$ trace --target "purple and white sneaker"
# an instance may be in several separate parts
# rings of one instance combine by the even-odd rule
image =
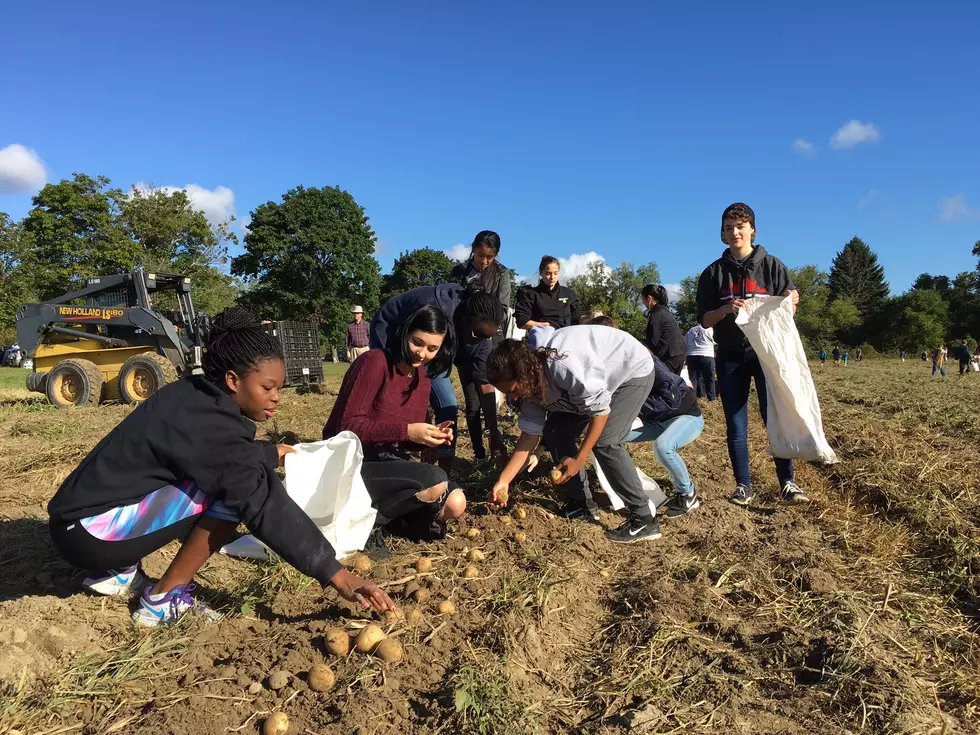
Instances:
[[[138,606],[131,616],[136,624],[146,627],[154,627],[161,625],[174,623],[184,614],[189,612],[204,617],[207,622],[215,622],[222,617],[219,613],[197,603],[191,594],[197,586],[193,584],[175,586],[171,591],[158,595],[150,594],[151,587],[147,587],[142,593]]]
[[[143,572],[138,564],[129,568],[118,570],[95,571],[91,572],[82,583],[83,588],[98,594],[116,597],[126,597],[139,594],[152,582]]]

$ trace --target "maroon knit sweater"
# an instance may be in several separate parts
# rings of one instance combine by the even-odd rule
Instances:
[[[430,380],[424,370],[417,371],[417,376],[403,376],[383,349],[372,349],[356,359],[345,375],[335,404],[323,431],[323,438],[328,439],[343,431],[353,431],[364,445],[395,445],[408,441],[407,428],[410,423],[425,422],[430,392]]]

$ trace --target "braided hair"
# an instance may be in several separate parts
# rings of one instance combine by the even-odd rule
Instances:
[[[224,389],[226,373],[232,371],[242,378],[265,360],[284,360],[283,349],[278,339],[264,331],[258,318],[244,307],[236,306],[227,309],[215,317],[210,326],[205,343],[205,351],[202,364],[206,380]]]
[[[498,299],[485,291],[480,285],[472,284],[467,287],[466,292],[461,304],[464,308],[467,319],[470,325],[484,324],[492,331],[496,332],[501,325],[503,307]]]

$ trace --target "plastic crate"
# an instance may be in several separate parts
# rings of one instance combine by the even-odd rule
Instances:
[[[323,382],[323,366],[320,352],[319,331],[316,325],[310,322],[288,321],[278,321],[262,324],[265,331],[279,340],[283,348],[286,368],[285,386],[303,385]]]

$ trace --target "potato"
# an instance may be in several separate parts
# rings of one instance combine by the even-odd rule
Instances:
[[[478,528],[470,528],[465,535],[467,538],[472,539],[479,537],[481,532]]]
[[[479,571],[476,567],[472,566],[467,566],[463,571],[462,577],[469,579],[479,577]]]
[[[507,489],[502,490],[504,491],[498,492],[496,501],[499,505],[506,506],[509,501],[509,490]]]
[[[418,626],[424,619],[424,615],[422,611],[418,608],[414,608],[409,611],[406,617],[408,624],[412,626]]]
[[[610,575],[610,573],[606,570],[601,570],[600,572],[600,576],[603,577],[609,577]]]
[[[427,601],[430,597],[430,593],[428,589],[421,586],[412,593],[412,597],[416,603],[423,603]]]
[[[263,685],[259,682],[251,682],[248,688],[248,693],[253,696],[257,696],[259,694],[263,691]]]
[[[563,476],[563,471],[558,468],[553,468],[550,472],[549,477],[552,484],[557,485]]]
[[[418,572],[429,572],[432,568],[432,561],[427,557],[422,557],[416,562],[415,567]]]
[[[289,672],[281,670],[274,670],[269,677],[269,688],[273,690],[278,690],[288,685],[291,675]]]
[[[369,624],[362,629],[358,634],[356,640],[356,646],[357,650],[363,653],[369,653],[382,641],[386,638],[385,633],[376,624]]]
[[[337,656],[344,657],[350,652],[350,637],[346,631],[342,629],[334,627],[327,630],[324,639],[324,644],[327,651]]]
[[[394,610],[385,611],[384,616],[385,621],[391,625],[395,625],[405,621],[405,613],[400,609],[397,608]]]
[[[439,614],[444,615],[451,615],[455,613],[455,607],[453,603],[449,600],[444,600],[439,603],[437,609]]]
[[[335,675],[331,668],[324,664],[317,664],[312,667],[308,673],[308,685],[313,691],[320,692],[326,692],[333,688],[336,681]]]
[[[522,520],[526,518],[528,512],[522,507],[515,507],[512,513],[513,517],[518,520]]]
[[[485,560],[485,554],[479,549],[472,549],[466,554],[466,559],[471,562],[479,562]]]
[[[511,517],[504,515],[506,516],[501,516],[499,520],[502,525],[510,525],[512,521]]]
[[[359,555],[355,560],[353,566],[355,571],[362,574],[369,572],[372,568],[373,564],[369,556],[363,555]]]
[[[403,648],[400,642],[396,639],[385,639],[377,646],[376,655],[383,660],[387,662],[398,662],[402,660],[403,656]]]
[[[526,533],[522,531],[517,531],[514,535],[514,540],[518,543],[522,544],[526,542],[528,537]]]
[[[263,735],[286,735],[289,728],[289,721],[285,712],[274,712],[266,719],[263,725]]]

